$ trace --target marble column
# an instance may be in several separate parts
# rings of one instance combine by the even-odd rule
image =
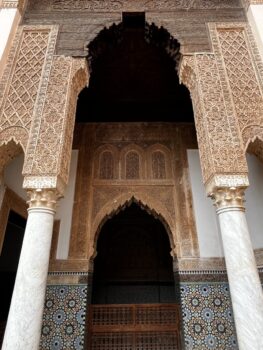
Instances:
[[[45,294],[51,243],[57,195],[55,190],[45,189],[34,190],[28,192],[30,197],[27,222],[16,279],[10,309],[4,339],[2,349],[9,350],[35,350],[39,349]]]
[[[255,259],[247,224],[246,220],[244,204],[244,194],[245,188],[239,187],[222,187],[220,188],[214,188],[210,195],[214,200],[218,215],[222,238],[232,303],[235,323],[238,341],[239,350],[263,350],[263,294]]]

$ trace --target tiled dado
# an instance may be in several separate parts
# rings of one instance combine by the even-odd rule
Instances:
[[[83,349],[84,342],[86,315],[88,288],[87,280],[88,281],[87,275],[83,274],[66,273],[64,274],[50,274],[48,278],[48,283],[46,293],[45,307],[44,311],[40,347],[41,350],[79,350]]]
[[[186,350],[215,349],[234,350],[238,349],[236,337],[228,283],[224,282],[192,282],[188,283],[184,282],[180,284],[183,327],[183,334]]]
[[[182,309],[183,329],[183,336],[186,350],[198,350],[215,349],[234,350],[238,349],[236,339],[228,284],[225,273],[219,271],[212,274],[208,272],[204,274],[200,272],[196,273],[181,272],[176,275],[176,279],[177,289],[180,289],[180,301]],[[90,285],[87,275],[83,274],[66,273],[58,275],[50,273],[48,281],[49,281],[47,288],[40,349],[43,350],[75,349],[84,350],[84,342],[87,302],[89,291],[88,285]]]

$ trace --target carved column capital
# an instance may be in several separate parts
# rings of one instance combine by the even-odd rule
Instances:
[[[211,197],[218,212],[222,209],[228,209],[235,208],[244,211],[245,209],[244,204],[245,200],[244,198],[245,188],[231,187],[229,188],[220,188],[214,189],[216,190],[208,195]]]
[[[54,189],[43,189],[38,188],[40,189],[35,189],[27,190],[27,192],[29,199],[27,202],[29,206],[29,210],[31,209],[35,209],[39,208],[43,209],[48,209],[54,212],[55,213],[57,204],[58,194],[56,190]]]
[[[206,185],[206,190],[208,195],[213,201],[218,213],[232,209],[244,211],[245,209],[244,203],[245,201],[244,196],[245,190],[249,185],[248,179],[247,175],[242,174],[238,175],[217,175],[212,178]]]

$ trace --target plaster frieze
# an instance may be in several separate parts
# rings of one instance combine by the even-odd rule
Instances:
[[[52,190],[56,190],[59,195],[62,196],[65,190],[65,183],[57,176],[35,176],[31,175],[33,176],[28,176],[24,177],[23,186],[24,189],[29,190],[45,189],[48,188]]]
[[[181,9],[185,10],[196,9],[214,9],[237,8],[241,8],[242,4],[237,0],[214,0],[210,1],[204,0],[160,0],[162,1],[154,0],[135,0],[131,1],[127,0],[103,0],[99,1],[93,0],[80,0],[76,1],[72,0],[40,0],[42,1],[30,0],[30,7],[34,9],[40,6],[44,6],[52,11],[70,11],[70,12],[83,10],[88,11],[116,12],[135,11],[155,11],[166,10],[168,11]]]

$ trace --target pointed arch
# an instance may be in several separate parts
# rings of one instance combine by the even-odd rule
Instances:
[[[176,244],[177,240],[175,227],[173,223],[174,222],[171,216],[163,204],[150,196],[146,194],[139,192],[134,191],[125,193],[119,196],[112,201],[107,202],[102,208],[99,212],[94,219],[91,231],[91,234],[93,245],[90,249],[89,254],[89,260],[95,258],[96,254],[96,249],[98,237],[102,227],[108,219],[114,216],[127,207],[132,203],[136,203],[144,210],[149,214],[160,220],[164,226],[167,232],[169,239],[171,249],[171,253],[174,258],[177,254],[177,248]]]

